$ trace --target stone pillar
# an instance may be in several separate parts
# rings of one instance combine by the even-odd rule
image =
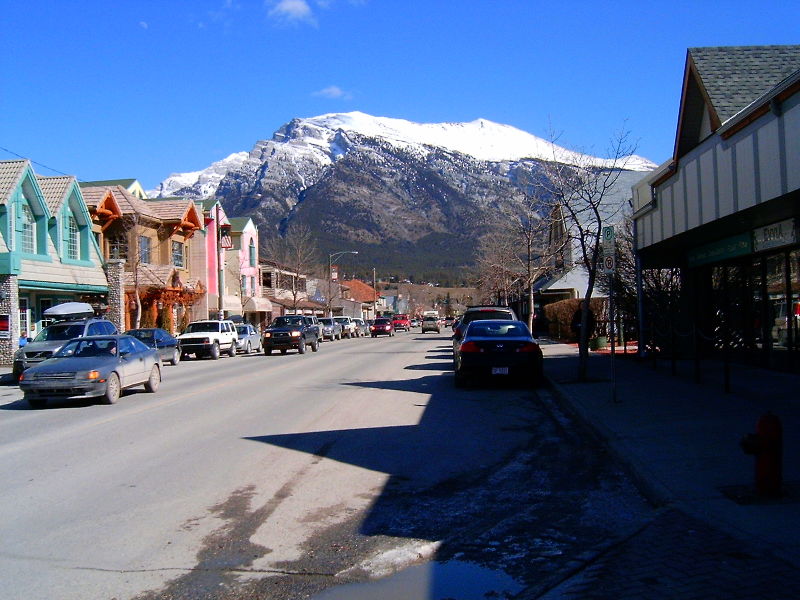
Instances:
[[[109,308],[107,317],[117,328],[122,333],[125,329],[126,298],[124,280],[124,268],[126,261],[123,259],[111,259],[106,262],[105,268],[108,284],[108,304]]]
[[[19,338],[20,334],[19,325],[19,300],[18,279],[17,275],[8,274],[0,275],[0,315],[9,315],[9,326],[8,337],[4,338],[0,337],[0,364],[9,365],[13,364],[13,359],[14,353],[19,349]]]

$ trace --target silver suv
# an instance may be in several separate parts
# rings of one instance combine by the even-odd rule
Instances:
[[[116,326],[108,320],[99,318],[88,318],[86,319],[74,319],[55,322],[41,330],[34,339],[26,344],[15,353],[13,363],[12,371],[14,378],[18,379],[24,370],[49,358],[70,340],[76,338],[99,335],[114,335],[118,334]]]

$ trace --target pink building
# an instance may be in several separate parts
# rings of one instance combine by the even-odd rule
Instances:
[[[235,292],[238,296],[240,304],[240,313],[245,321],[251,323],[257,327],[263,326],[269,321],[273,308],[271,302],[262,295],[259,256],[258,230],[249,217],[233,217],[228,220],[231,227],[230,234],[232,242],[232,248],[226,251],[226,282],[229,293],[234,293],[233,286],[239,284]]]

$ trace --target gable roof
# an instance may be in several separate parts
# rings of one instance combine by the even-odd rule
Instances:
[[[380,295],[373,287],[359,280],[354,279],[342,281],[342,284],[350,288],[350,299],[362,302],[374,302]]]
[[[676,160],[697,145],[706,134],[714,132],[745,108],[800,70],[800,45],[780,46],[745,46],[688,48],[687,54],[673,158]]]
[[[121,186],[127,189],[137,181],[136,179],[132,178],[122,179],[102,180],[94,181],[80,182],[80,187],[102,187]]]
[[[800,44],[787,46],[746,46],[689,48],[688,54],[702,83],[709,101],[720,122],[725,122],[766,92],[800,69]]]
[[[243,233],[244,229],[248,224],[252,220],[248,217],[228,217],[228,222],[231,226],[231,233]]]
[[[30,164],[28,160],[25,159],[21,160],[16,160],[0,161],[0,201],[7,201],[10,195],[17,187],[26,169]]]
[[[48,177],[37,175],[36,178],[51,214],[55,214],[61,206],[69,193],[72,186],[76,180],[73,176],[52,176]]]

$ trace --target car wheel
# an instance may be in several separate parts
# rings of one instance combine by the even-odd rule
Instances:
[[[284,355],[287,353],[287,349],[283,348],[281,350],[280,348],[280,352],[283,356]]]
[[[270,356],[272,353],[272,348],[266,348],[265,346],[264,350],[264,354],[267,356]]]
[[[182,350],[181,355],[181,360],[186,360],[189,358],[189,354],[187,352],[183,352]]]
[[[115,404],[119,398],[121,389],[120,388],[120,382],[116,373],[112,373],[108,376],[106,391],[102,398],[103,404]]]
[[[149,393],[155,393],[160,385],[161,379],[161,375],[160,370],[156,364],[152,368],[149,379],[147,381],[144,385],[145,390]]]
[[[306,344],[304,340],[302,341],[301,341],[297,349],[299,354],[304,354],[306,351]]]
[[[47,402],[46,398],[36,397],[29,395],[25,395],[24,399],[28,402],[29,406],[34,409],[41,409],[45,407]]]
[[[170,363],[174,366],[178,364],[183,357],[183,354],[178,350],[176,348],[173,352],[172,359],[171,357]]]
[[[231,344],[230,348],[228,352],[229,357],[235,357],[237,353],[236,344],[236,342],[231,342]]]
[[[249,355],[252,351],[251,345],[249,341],[247,341],[245,346],[244,353],[245,354]]]
[[[220,350],[219,346],[217,342],[214,342],[209,353],[210,358],[213,360],[218,360],[220,356]]]
[[[320,345],[319,339],[318,339],[314,341],[311,346],[313,352],[318,352]]]

